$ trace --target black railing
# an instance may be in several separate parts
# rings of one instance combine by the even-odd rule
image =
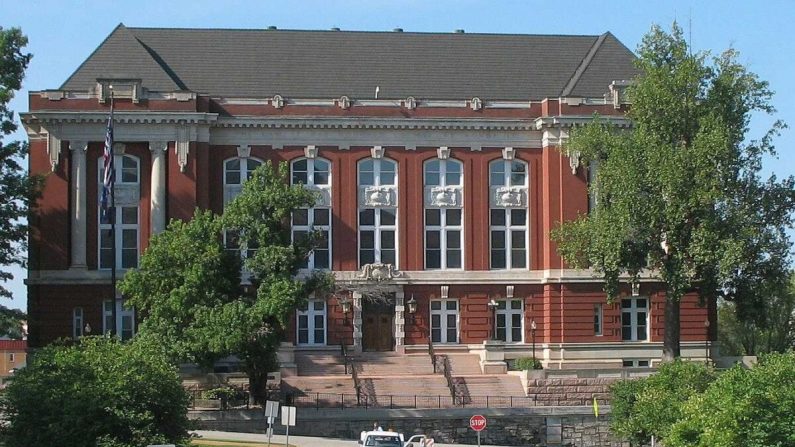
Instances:
[[[478,396],[467,398],[466,400],[456,399],[446,395],[380,395],[376,396],[368,395],[317,393],[309,393],[301,395],[295,395],[290,400],[294,406],[303,408],[328,409],[434,409],[461,407],[484,408],[527,408],[543,405],[533,397],[519,396]],[[588,405],[589,401],[582,404]]]
[[[436,374],[437,372],[437,359],[431,337],[429,336],[427,340],[428,340],[428,350],[433,369],[433,373]]]
[[[457,394],[455,384],[452,378],[451,367],[449,359],[446,355],[442,356],[443,368],[443,373],[447,383],[449,389],[454,403],[456,402]],[[459,400],[463,403],[464,399],[462,395]]]
[[[340,346],[341,356],[343,361],[344,367],[344,371],[347,376],[348,372],[348,361],[347,350],[343,340],[340,340]]]

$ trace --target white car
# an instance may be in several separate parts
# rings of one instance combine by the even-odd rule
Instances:
[[[404,437],[401,433],[389,431],[378,430],[376,431],[363,431],[360,435],[359,445],[366,447],[433,447],[433,439],[429,438],[424,435],[413,435],[408,441],[404,441]]]

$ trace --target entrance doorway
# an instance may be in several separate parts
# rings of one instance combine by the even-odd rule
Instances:
[[[394,302],[371,301],[363,300],[362,318],[363,322],[362,331],[362,349],[365,351],[390,351],[394,349]]]

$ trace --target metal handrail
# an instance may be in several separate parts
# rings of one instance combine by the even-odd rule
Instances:
[[[354,384],[354,388],[356,393],[357,405],[361,405],[361,386],[359,377],[352,359],[351,361],[351,372]]]
[[[443,362],[443,373],[450,391],[453,402],[455,405],[456,397],[456,388],[452,378],[451,371],[451,367],[449,362],[449,358],[445,355],[446,356],[442,356]]]
[[[348,360],[347,351],[344,342],[344,340],[340,340],[340,348],[341,354],[343,361],[345,374],[347,375],[348,373]]]
[[[437,372],[437,359],[431,337],[429,335],[428,337],[428,350],[432,365],[433,369],[433,373],[436,374]]]

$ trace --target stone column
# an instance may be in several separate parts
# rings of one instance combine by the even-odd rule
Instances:
[[[395,341],[396,351],[401,353],[405,352],[404,340],[405,334],[405,307],[404,303],[405,299],[404,291],[402,289],[395,293]]]
[[[157,234],[165,230],[166,226],[166,153],[168,146],[168,141],[150,141],[149,146],[152,156],[151,179],[150,197],[151,215],[151,234]]]
[[[71,258],[70,267],[74,269],[86,269],[87,216],[87,180],[86,155],[88,143],[85,141],[70,141],[69,145],[71,154],[72,204],[73,204],[71,218]]]
[[[353,302],[353,344],[354,352],[358,353],[362,352],[362,293],[354,291],[352,294]]]

